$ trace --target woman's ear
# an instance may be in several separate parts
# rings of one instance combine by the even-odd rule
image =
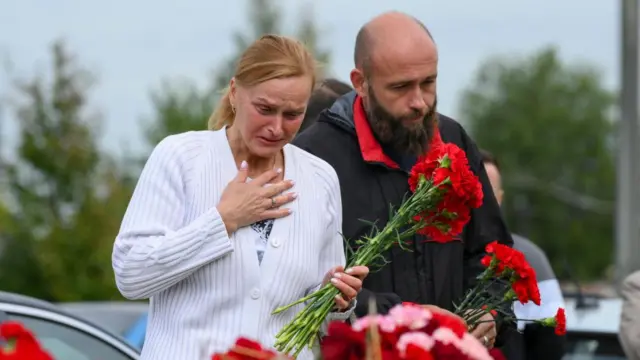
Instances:
[[[231,105],[235,110],[236,104],[236,96],[237,88],[235,80],[235,78],[231,78],[230,82],[229,83],[229,100]]]

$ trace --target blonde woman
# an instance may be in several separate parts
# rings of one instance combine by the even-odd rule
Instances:
[[[336,310],[327,320],[348,318],[353,309],[356,297],[369,270],[365,267],[343,268],[346,260],[340,231],[342,226],[340,186],[335,171],[326,162],[289,144],[299,130],[315,80],[315,62],[306,48],[296,40],[268,34],[254,43],[242,55],[228,90],[208,123],[211,131],[190,132],[169,136],[157,145],[144,167],[115,242],[112,260],[117,285],[123,295],[130,299],[151,299],[149,322],[141,358],[157,360],[208,359],[212,353],[227,350],[239,335],[255,339],[268,346],[274,343],[276,333],[301,310],[302,305],[277,315],[270,315],[275,308],[290,303],[330,281],[343,294],[336,298]],[[311,351],[304,351],[298,359],[312,359]]]

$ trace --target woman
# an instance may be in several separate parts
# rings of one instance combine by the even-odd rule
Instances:
[[[344,270],[345,257],[341,232],[341,214],[340,189],[336,173],[327,163],[289,144],[299,129],[315,80],[315,63],[312,56],[299,42],[281,36],[267,35],[256,41],[242,55],[228,90],[209,122],[211,131],[189,132],[167,137],[154,149],[141,175],[115,242],[112,261],[118,288],[129,299],[151,298],[150,314],[142,359],[208,359],[212,353],[227,350],[239,336],[253,338],[267,345],[273,344],[278,331],[302,309],[302,305],[277,315],[270,315],[273,310],[294,301],[327,282],[333,283],[343,295],[336,298],[336,310],[327,321],[348,318],[355,304],[354,299],[368,270],[365,266]],[[298,359],[312,359],[311,351],[304,351]]]

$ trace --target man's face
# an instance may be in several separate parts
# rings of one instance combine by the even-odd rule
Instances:
[[[501,181],[501,175],[497,167],[493,164],[489,163],[485,163],[484,166],[494,194],[499,205],[501,205],[503,197],[503,191]]]
[[[408,114],[394,115],[382,105],[371,88],[368,95],[368,101],[365,102],[365,110],[367,114],[367,118],[373,131],[381,143],[392,146],[397,151],[403,153],[407,153],[419,156],[426,152],[428,144],[433,135],[434,129],[437,122],[437,115],[436,111],[437,99],[435,98],[425,113],[414,111]]]
[[[437,49],[433,46],[423,46],[418,49],[399,46],[388,49],[371,58],[367,69],[363,72],[364,82],[360,92],[363,99],[368,118],[374,132],[380,141],[394,147],[399,151],[421,155],[425,151],[433,131],[434,124],[437,120],[436,105]]]

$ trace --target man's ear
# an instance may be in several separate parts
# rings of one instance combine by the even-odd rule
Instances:
[[[356,91],[358,95],[362,97],[367,95],[367,85],[366,78],[363,73],[360,69],[354,68],[350,74],[350,78],[352,85]]]

